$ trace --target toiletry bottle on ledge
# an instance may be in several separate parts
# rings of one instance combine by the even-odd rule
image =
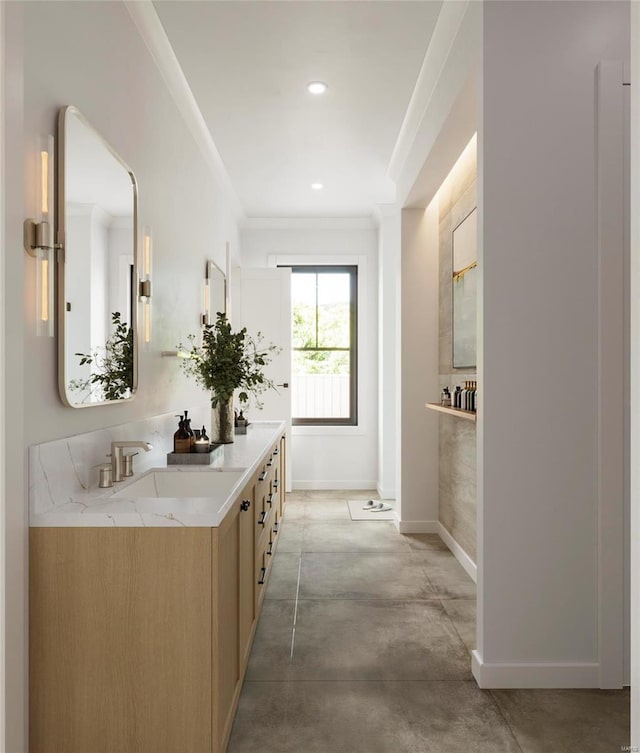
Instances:
[[[184,416],[181,415],[176,417],[180,418],[178,430],[174,433],[174,453],[189,453],[191,450],[191,438],[189,434],[185,429]]]
[[[184,415],[184,427],[188,434],[190,439],[190,452],[195,451],[195,442],[196,440],[195,435],[191,427],[191,421],[188,417],[188,412],[189,411],[185,410]]]

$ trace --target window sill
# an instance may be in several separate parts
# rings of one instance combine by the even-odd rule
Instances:
[[[318,426],[312,426],[298,425],[291,427],[291,432],[293,436],[350,436],[363,435],[364,433],[362,426],[335,426],[330,425]]]

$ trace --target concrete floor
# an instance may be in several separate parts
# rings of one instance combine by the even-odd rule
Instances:
[[[627,691],[481,691],[471,676],[469,652],[475,642],[475,585],[436,535],[401,536],[390,521],[351,522],[345,499],[369,498],[366,492],[335,492],[305,492],[289,495],[279,544],[228,751],[234,753],[464,753],[613,753],[629,743],[629,696]]]

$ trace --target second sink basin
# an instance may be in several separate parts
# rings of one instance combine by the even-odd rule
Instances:
[[[159,470],[151,472],[114,493],[111,497],[132,499],[139,498],[214,498],[227,497],[243,474],[244,470],[212,471],[167,471]]]

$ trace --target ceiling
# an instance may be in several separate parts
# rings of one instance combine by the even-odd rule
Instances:
[[[248,217],[348,217],[372,215],[377,204],[395,201],[395,186],[387,174],[388,164],[442,5],[441,0],[413,1],[300,2],[252,1],[225,2],[164,0],[153,3]],[[315,97],[306,91],[307,82],[321,80],[330,86],[325,94]],[[319,192],[310,187],[314,181],[325,185]]]

